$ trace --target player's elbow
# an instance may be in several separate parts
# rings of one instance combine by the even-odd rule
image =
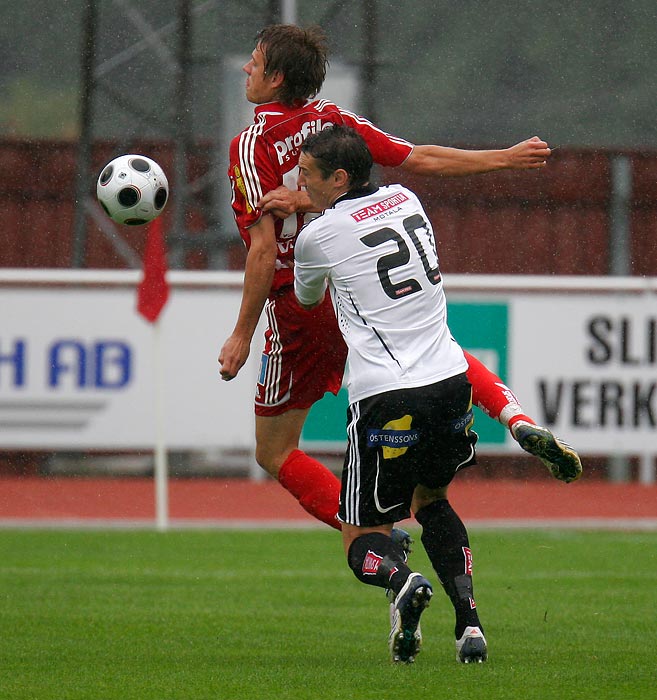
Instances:
[[[401,166],[405,171],[420,175],[441,175],[445,174],[445,162],[438,156],[437,147],[425,146],[415,146],[411,153]]]

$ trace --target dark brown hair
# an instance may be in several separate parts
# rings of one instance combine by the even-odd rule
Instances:
[[[349,177],[350,190],[362,187],[369,182],[373,159],[366,143],[362,136],[354,129],[345,125],[334,125],[309,136],[302,144],[301,151],[310,155],[315,159],[324,179],[328,178],[332,173],[339,169],[345,170]]]
[[[256,35],[256,45],[260,47],[264,54],[264,72],[268,74],[278,71],[285,77],[277,97],[282,103],[289,105],[314,97],[320,90],[325,79],[328,62],[327,56],[328,52],[326,37],[322,29],[318,26],[314,25],[304,29],[294,25],[277,24],[266,27]]]

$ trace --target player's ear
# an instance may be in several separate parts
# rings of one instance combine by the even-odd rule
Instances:
[[[268,73],[268,77],[270,81],[271,87],[278,89],[283,85],[285,77],[281,71],[276,70],[271,73]]]
[[[334,180],[335,185],[339,187],[343,187],[348,185],[350,178],[348,173],[344,169],[338,168],[340,169],[335,170],[333,174]]]

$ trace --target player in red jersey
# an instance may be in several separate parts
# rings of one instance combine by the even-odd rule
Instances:
[[[243,296],[235,328],[219,352],[221,378],[231,381],[237,374],[249,355],[251,340],[264,307],[268,322],[255,400],[256,426],[256,461],[291,493],[310,514],[339,530],[336,516],[341,483],[331,471],[298,448],[301,431],[310,407],[327,392],[337,393],[342,383],[346,351],[328,295],[322,304],[309,311],[300,308],[295,299],[293,285],[294,241],[312,205],[304,192],[297,191],[299,147],[308,135],[338,123],[351,126],[363,136],[376,163],[432,176],[477,174],[502,169],[531,169],[543,167],[551,152],[547,144],[536,136],[507,149],[474,151],[431,145],[416,145],[385,133],[365,119],[324,100],[312,100],[323,84],[327,63],[326,40],[319,26],[304,29],[291,25],[272,25],[259,32],[250,60],[243,68],[247,75],[245,90],[247,99],[256,105],[254,123],[235,137],[230,144],[229,176],[232,189],[232,204],[237,225],[248,251],[245,268]],[[525,415],[511,391],[473,356],[467,354],[474,401],[489,415],[507,425],[523,448],[542,459],[556,477],[569,482],[581,474],[581,465],[575,452]]]

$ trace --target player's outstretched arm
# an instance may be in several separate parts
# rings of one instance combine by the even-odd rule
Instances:
[[[263,308],[270,291],[273,280],[277,250],[274,224],[271,216],[265,214],[259,222],[249,229],[251,241],[245,267],[244,284],[240,309],[234,330],[221,349],[218,359],[222,379],[227,380],[233,379],[247,360],[250,350],[250,344]]]
[[[401,167],[416,174],[440,176],[457,176],[483,173],[507,169],[532,169],[544,167],[551,153],[548,143],[535,136],[505,149],[491,150],[469,150],[433,145],[417,145]]]
[[[269,191],[258,201],[258,207],[264,211],[271,213],[279,218],[284,219],[296,213],[319,212],[319,210],[314,206],[305,190],[291,190],[284,186],[280,186],[275,189]]]

